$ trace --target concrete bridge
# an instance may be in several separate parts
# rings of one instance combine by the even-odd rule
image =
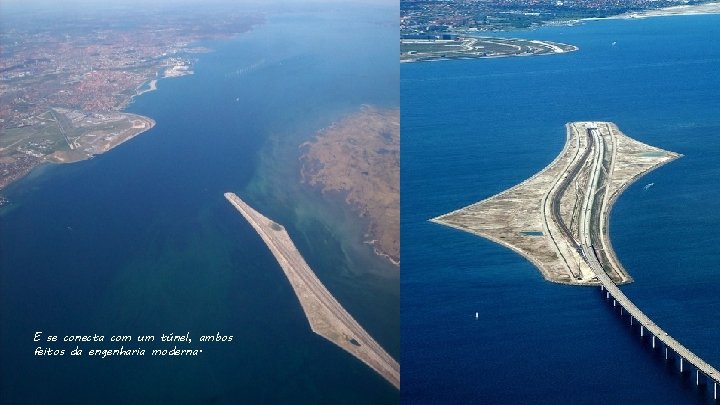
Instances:
[[[640,333],[641,337],[649,336],[652,340],[652,348],[664,347],[665,359],[668,360],[673,354],[679,358],[679,370],[681,374],[694,369],[696,384],[698,386],[712,382],[713,388],[713,398],[718,401],[718,385],[720,385],[720,372],[684,346],[658,326],[637,307],[615,284],[605,272],[597,259],[594,249],[584,244],[582,248],[586,260],[602,285],[599,287],[604,291],[607,300],[612,300],[614,307],[620,306],[621,314],[626,311],[630,318],[631,325],[637,323],[640,327]]]

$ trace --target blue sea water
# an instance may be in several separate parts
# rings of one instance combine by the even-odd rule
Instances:
[[[104,155],[77,164],[43,167],[5,191],[12,204],[0,211],[0,403],[398,403],[399,392],[364,364],[310,331],[307,320],[282,270],[255,232],[223,197],[224,191],[236,192],[264,214],[285,225],[312,269],[342,304],[392,356],[399,358],[399,272],[361,242],[366,225],[347,207],[300,183],[298,161],[299,145],[346,114],[359,110],[364,103],[390,108],[399,106],[397,8],[349,4],[340,9],[295,8],[273,13],[264,24],[234,39],[205,43],[214,52],[196,55],[195,75],[159,81],[158,90],[138,97],[128,110],[154,118],[156,127]],[[84,344],[85,349],[118,349],[119,345],[107,341],[113,335],[191,334],[194,342],[178,346],[204,349],[198,357],[34,357],[36,330],[48,335],[106,335],[104,344]],[[234,335],[232,343],[198,344],[199,335]],[[76,344],[45,344],[41,345],[71,350]],[[125,349],[142,345],[125,343]]]
[[[618,257],[636,281],[621,289],[661,327],[717,368],[720,364],[720,158],[720,16],[685,16],[639,20],[610,20],[507,34],[511,36],[564,42],[580,46],[579,52],[549,56],[403,64],[401,70],[402,168],[401,172],[403,272],[401,283],[403,403],[619,403],[652,404],[711,403],[712,394],[696,389],[694,374],[680,377],[676,365],[667,365],[662,354],[640,340],[639,331],[620,319],[598,290],[546,283],[532,264],[511,251],[479,237],[427,222],[429,218],[484,199],[520,182],[545,167],[563,149],[566,121],[613,120],[627,135],[647,143],[684,154],[683,158],[650,173],[626,190],[614,207],[610,221],[610,236]]]

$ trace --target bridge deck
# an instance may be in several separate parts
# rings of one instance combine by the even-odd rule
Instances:
[[[598,262],[592,249],[585,245],[583,248],[588,263],[602,285],[619,304],[636,320],[649,332],[680,356],[697,368],[701,372],[720,385],[720,372],[684,346],[668,334],[648,317],[623,293],[607,275]]]

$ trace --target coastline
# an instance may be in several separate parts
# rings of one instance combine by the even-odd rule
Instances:
[[[132,122],[132,126],[100,146],[85,154],[73,152],[72,147],[70,151],[58,150],[45,155],[33,156],[34,160],[20,171],[0,180],[0,193],[10,185],[23,178],[37,168],[46,164],[68,164],[90,159],[97,155],[103,154],[147,131],[153,128],[157,122],[150,117],[126,112],[127,107],[133,103],[135,98],[149,92],[156,91],[158,80],[194,74],[190,69],[179,75],[166,75],[159,78],[155,78],[145,82],[136,89],[134,94],[126,101],[117,106],[114,114],[118,114]],[[0,206],[9,204],[9,200],[3,198],[3,202]],[[95,114],[113,114],[113,111]],[[83,111],[83,113],[94,113]]]
[[[393,62],[392,43],[382,39],[393,35],[391,27],[380,31],[375,23],[389,18],[382,9],[358,16],[351,9],[325,12],[319,9],[285,18],[271,14],[267,24],[234,39],[206,41],[216,52],[200,55],[194,75],[178,81],[158,81],[158,92],[139,97],[126,111],[154,118],[158,127],[104,156],[67,166],[45,165],[5,190],[13,204],[0,211],[4,239],[7,294],[3,294],[8,334],[3,371],[16,370],[21,377],[42,373],[48,382],[33,397],[40,401],[106,394],[106,387],[134,386],[129,399],[140,401],[286,403],[298,400],[314,403],[396,403],[400,392],[364,364],[311,330],[288,280],[261,238],[221,194],[227,189],[246,197],[286,227],[303,256],[326,286],[371,335],[394,359],[400,356],[399,273],[361,241],[365,229],[342,201],[327,201],[299,181],[297,155],[299,144],[366,101],[393,106],[398,98],[397,75],[384,69]],[[137,374],[122,379],[128,364],[105,362],[92,393],[81,389],[82,381],[67,371],[67,367],[94,372],[72,357],[29,363],[22,351],[22,335],[33,326],[21,319],[39,319],[47,329],[71,323],[110,331],[120,323],[127,326],[123,333],[138,335],[153,332],[146,328],[163,327],[166,333],[186,327],[198,344],[200,335],[235,335],[232,344],[207,343],[206,356],[172,367],[140,367]],[[0,387],[5,397],[22,401],[33,388],[33,379],[24,377]],[[54,304],[50,314],[35,290],[51,293]],[[77,296],[88,296],[98,304],[88,309]],[[348,26],[337,19],[365,34],[345,38]],[[252,64],[259,67],[245,74],[233,73]],[[199,365],[222,373],[196,373]],[[16,319],[14,308],[30,308]],[[73,289],[63,288],[63,280],[72,280]],[[193,376],[188,384],[176,384],[187,376]]]
[[[57,151],[44,157],[44,160],[50,163],[60,163],[58,164],[72,163],[93,158],[93,157],[107,152],[139,135],[153,128],[156,123],[153,119],[141,115],[122,112],[122,116],[130,120],[134,125],[106,142],[108,143],[98,145],[93,145],[94,149],[92,153],[82,156],[83,155],[67,156],[70,154]]]
[[[136,94],[132,97],[131,98],[131,103],[133,98],[139,96],[141,96],[140,95],[157,90],[157,85],[158,79],[152,79],[151,81],[147,83],[148,87],[147,89],[142,89],[141,91],[141,88],[145,86],[146,83],[141,84],[136,90]]]
[[[53,122],[57,122],[56,111],[64,110],[76,115],[99,117],[115,117],[107,120],[101,118],[95,123],[96,127],[89,131],[85,125],[70,125],[70,129],[78,131],[69,137],[64,127],[58,123],[58,131],[49,135],[40,131],[22,134],[22,141],[33,144],[48,142],[47,138],[64,138],[60,148],[46,148],[41,150],[15,149],[0,146],[0,173],[5,173],[0,179],[0,207],[9,204],[9,200],[1,194],[8,186],[25,177],[38,167],[50,163],[61,164],[82,161],[107,152],[155,126],[155,121],[150,117],[127,112],[128,107],[133,104],[135,98],[149,92],[156,91],[158,82],[163,79],[194,75],[194,61],[183,56],[170,58],[154,66],[154,72],[148,72],[143,81],[134,88],[128,86],[113,94],[116,98],[114,104],[99,110],[90,109],[86,107],[51,104],[47,105],[41,114],[37,114],[34,119],[38,119],[44,115],[53,114]],[[100,121],[105,124],[113,124],[120,116],[131,123],[130,127],[117,134],[99,134],[94,130],[98,129]],[[199,44],[202,38],[198,37],[184,45],[183,55],[213,52],[213,50],[202,46],[191,47],[192,43]],[[252,30],[258,23],[253,23],[244,29],[227,35],[221,35],[219,39],[230,39]],[[26,127],[33,128],[32,124],[9,128],[15,130]],[[104,142],[96,140],[104,135]],[[81,146],[89,146],[81,151]],[[141,127],[136,122],[142,122]],[[69,149],[65,149],[65,143]]]
[[[612,16],[604,17],[593,17],[580,19],[579,21],[588,21],[614,19],[640,19],[658,17],[683,16],[694,15],[705,15],[720,14],[720,2],[713,2],[694,5],[682,5],[656,9],[646,10],[635,12],[630,12]]]

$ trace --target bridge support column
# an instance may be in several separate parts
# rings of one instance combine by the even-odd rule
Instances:
[[[680,371],[681,375],[683,373],[684,363],[684,359],[681,355],[680,358]]]
[[[630,319],[630,324],[632,327],[633,323],[633,317],[631,314]]]
[[[714,381],[713,383],[714,387],[714,399],[717,400],[717,382]]]
[[[665,360],[668,360],[668,348],[666,344],[665,349]]]
[[[653,334],[652,339],[652,348],[655,349],[655,342],[656,338]]]
[[[613,300],[613,307],[616,307],[617,303],[617,302],[614,298]]]
[[[621,317],[623,314],[623,309],[624,309],[621,305],[620,310]]]
[[[696,369],[696,386],[699,386],[699,370]]]
[[[604,291],[604,285],[601,284],[600,287],[601,291]]]
[[[609,299],[610,295],[609,292],[606,292],[606,299]]]
[[[641,325],[641,337],[644,337],[644,327],[645,326]]]

